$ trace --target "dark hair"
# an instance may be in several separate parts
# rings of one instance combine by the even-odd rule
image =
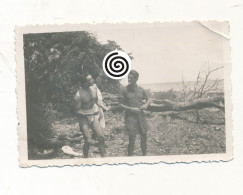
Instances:
[[[131,70],[129,74],[133,75],[133,77],[134,75],[137,80],[139,77],[139,73],[135,70]]]
[[[87,76],[90,74],[86,73],[82,73],[79,77],[80,84],[83,86],[84,83],[87,82]]]

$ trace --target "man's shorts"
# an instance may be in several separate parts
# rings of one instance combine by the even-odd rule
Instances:
[[[148,128],[148,124],[147,119],[146,119],[144,114],[143,113],[139,116],[140,115],[130,114],[129,114],[125,116],[125,124],[126,130],[129,136],[137,135],[138,133],[141,134],[145,134],[147,132]]]

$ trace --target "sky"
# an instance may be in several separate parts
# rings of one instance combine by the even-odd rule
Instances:
[[[105,43],[109,40],[115,41],[127,53],[131,53],[134,58],[132,61],[132,68],[140,72],[139,83],[143,84],[150,83],[156,83],[179,82],[183,79],[187,81],[195,81],[198,73],[202,69],[213,68],[211,69],[231,64],[230,63],[229,28],[228,22],[204,22],[202,23],[195,21],[187,23],[186,22],[164,23],[148,23],[130,24],[126,23],[116,24],[103,24],[92,26],[91,30],[97,37],[100,42]],[[223,69],[222,69],[213,73],[211,79],[223,79]]]

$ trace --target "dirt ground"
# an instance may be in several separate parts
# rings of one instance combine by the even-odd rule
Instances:
[[[195,116],[193,112],[169,113],[146,113],[150,127],[148,134],[148,156],[161,155],[197,154],[222,153],[226,151],[225,140],[225,129],[223,113],[217,110],[205,110],[200,111],[201,120],[199,124],[195,122]],[[128,137],[124,127],[124,115],[121,113],[112,113],[110,112],[105,114],[106,116],[106,127],[105,132],[107,157],[113,157],[126,156],[127,154]],[[76,118],[70,117],[53,122],[52,128],[56,136],[64,135],[72,137],[80,133],[80,139],[75,142],[71,142],[67,144],[76,152],[82,153],[83,139],[79,129],[79,126]],[[64,158],[78,158],[71,155],[64,154],[60,147],[55,151],[55,155],[49,158],[63,159]],[[90,157],[100,157],[98,147],[92,146],[90,149]],[[140,142],[139,136],[137,136],[135,151],[135,155],[141,155]]]

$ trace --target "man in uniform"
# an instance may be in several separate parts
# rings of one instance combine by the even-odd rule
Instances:
[[[142,154],[145,156],[147,153],[147,136],[148,124],[144,113],[143,110],[147,108],[148,104],[148,98],[146,93],[144,89],[136,84],[139,77],[139,73],[135,70],[131,70],[128,76],[128,83],[129,83],[126,87],[121,90],[119,98],[120,98],[120,107],[121,107],[126,110],[125,117],[125,126],[129,136],[128,155],[129,156],[135,155],[134,154],[134,147],[137,133],[138,134],[140,135],[140,139]]]
[[[98,141],[101,156],[104,157],[105,155],[105,140],[103,130],[100,124],[99,119],[99,110],[97,105],[101,106],[104,110],[109,110],[106,106],[102,105],[100,105],[98,100],[97,93],[97,88],[93,87],[91,87],[94,83],[92,76],[88,74],[85,74],[80,76],[81,87],[77,92],[74,99],[75,104],[74,107],[74,111],[77,115],[81,132],[82,132],[85,142],[84,141],[83,152],[84,158],[88,158],[88,155],[90,146],[95,144],[95,142],[92,138],[91,133],[92,130],[95,135]]]

